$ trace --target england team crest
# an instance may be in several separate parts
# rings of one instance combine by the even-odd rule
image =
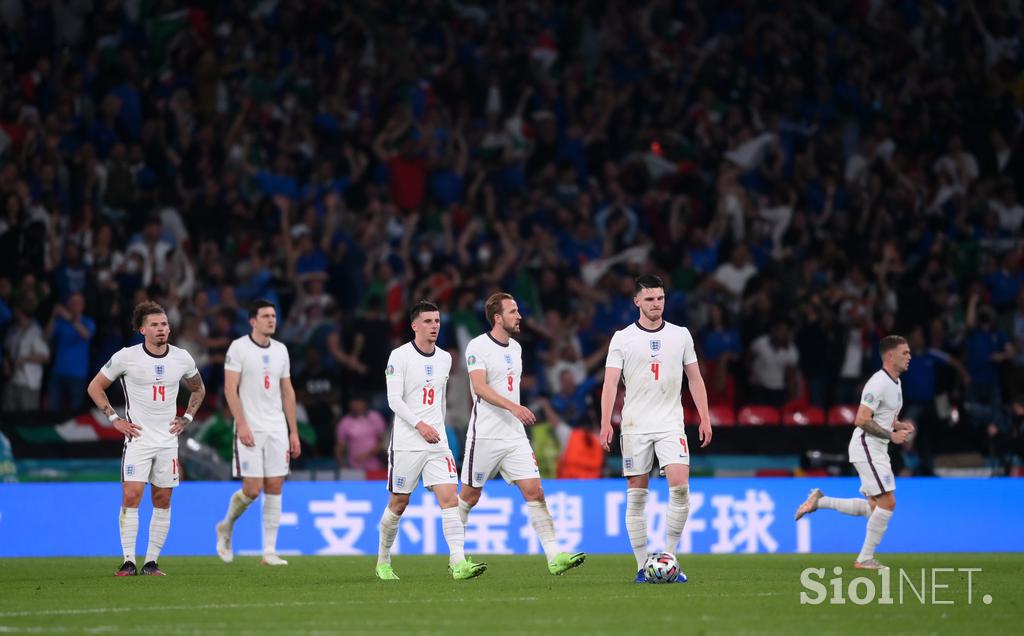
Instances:
[[[269,365],[270,363],[270,358],[269,354],[263,354],[262,357],[262,361],[264,365]]]
[[[506,353],[505,355],[504,353],[504,359],[507,365],[512,365],[513,363],[511,354]]]
[[[425,371],[425,375],[428,377],[432,377],[434,373],[434,366],[429,364],[424,367]]]
[[[156,364],[158,365],[155,365],[155,373],[157,377],[161,377],[165,375],[165,365],[160,364]]]
[[[650,341],[650,347],[651,351],[656,352],[660,351],[661,347],[661,343],[660,339],[655,339]]]

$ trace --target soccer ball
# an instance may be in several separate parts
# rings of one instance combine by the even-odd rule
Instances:
[[[675,582],[679,575],[680,569],[674,554],[663,552],[649,554],[644,566],[644,571],[646,579],[650,583],[658,584]]]

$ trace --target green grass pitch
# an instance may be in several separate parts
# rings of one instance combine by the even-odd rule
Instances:
[[[852,555],[683,555],[682,566],[692,580],[684,585],[637,585],[631,582],[634,563],[629,555],[594,555],[581,568],[556,578],[547,573],[542,556],[480,556],[491,568],[479,579],[457,583],[447,578],[445,557],[395,556],[393,564],[402,581],[385,584],[374,579],[372,557],[292,557],[289,567],[260,567],[257,557],[239,557],[229,566],[212,557],[166,557],[160,562],[168,577],[115,578],[116,558],[0,559],[0,633],[292,634],[367,633],[442,633],[446,634],[533,633],[621,634],[626,633],[837,633],[876,634],[921,633],[1019,633],[1024,623],[1024,595],[1021,591],[1023,554],[880,554],[887,564],[918,576],[922,568],[982,568],[972,575],[972,603],[968,605],[966,574],[939,572],[937,597],[954,603],[934,606],[930,588],[924,605],[904,584],[903,605],[893,578],[893,604],[800,605],[800,572],[807,567],[826,567],[825,581],[831,594],[832,567],[843,566],[843,597],[850,580],[866,573],[851,569]],[[991,595],[991,604],[982,603],[983,595]]]

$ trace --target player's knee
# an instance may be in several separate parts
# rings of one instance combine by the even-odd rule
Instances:
[[[242,490],[244,495],[248,498],[252,500],[259,498],[261,491],[261,487],[258,484],[254,485],[247,485],[243,486]]]
[[[123,494],[122,502],[122,506],[128,508],[138,508],[141,503],[142,493],[127,492]]]
[[[477,505],[480,498],[481,492],[479,489],[464,487],[459,495],[459,498],[471,507]]]
[[[669,487],[670,501],[671,503],[679,505],[688,505],[689,501],[689,489],[688,485],[679,485]]]
[[[388,505],[389,509],[396,515],[402,515],[408,505],[409,497],[407,496],[393,494]]]
[[[539,487],[526,489],[523,492],[524,500],[528,502],[544,502],[544,493],[542,487],[538,486]]]

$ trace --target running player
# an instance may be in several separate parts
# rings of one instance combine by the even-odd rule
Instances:
[[[455,580],[471,579],[483,573],[487,566],[467,559],[464,554],[465,527],[458,513],[457,476],[456,465],[448,444],[444,421],[448,381],[451,368],[451,354],[436,346],[441,321],[438,306],[426,301],[418,301],[409,313],[414,340],[392,351],[385,371],[389,406],[395,415],[388,460],[388,489],[391,494],[380,522],[380,541],[376,574],[382,580],[399,580],[392,568],[390,551],[397,535],[399,521],[409,502],[410,495],[422,477],[424,486],[435,493],[442,512],[442,529],[450,551],[449,570]]]
[[[848,447],[849,459],[859,474],[861,482],[860,492],[867,498],[849,498],[845,499],[826,497],[820,489],[814,488],[805,502],[798,507],[795,516],[796,520],[821,508],[836,510],[847,515],[868,517],[865,541],[854,564],[855,568],[876,570],[887,568],[875,558],[875,550],[884,535],[895,508],[895,482],[888,452],[888,443],[902,444],[916,431],[912,422],[896,420],[902,406],[902,388],[899,376],[909,368],[911,353],[906,339],[897,335],[888,335],[881,340],[879,347],[884,366],[865,383],[855,420],[856,427]]]
[[[543,547],[551,574],[559,575],[582,564],[587,556],[584,552],[568,553],[559,551],[553,522],[545,502],[538,466],[524,427],[535,423],[536,418],[528,408],[520,404],[520,383],[522,372],[521,346],[511,336],[520,332],[521,317],[516,301],[508,293],[495,293],[486,301],[485,310],[492,330],[471,340],[465,352],[474,405],[466,442],[467,453],[463,463],[461,479],[463,484],[458,503],[463,523],[467,522],[470,510],[478,503],[485,482],[500,472],[507,482],[517,484],[527,504],[529,518]]]
[[[705,385],[701,375],[692,337],[688,329],[663,321],[665,299],[664,284],[659,276],[645,275],[636,279],[634,303],[639,309],[638,321],[614,333],[609,346],[601,402],[601,444],[609,451],[613,436],[611,418],[620,379],[625,383],[625,394],[621,417],[621,444],[624,474],[627,479],[626,527],[638,568],[636,583],[647,582],[642,568],[647,557],[646,507],[649,479],[655,455],[668,480],[669,490],[665,551],[675,553],[689,513],[689,472],[690,454],[685,430],[681,394],[684,371],[700,418],[699,434],[702,448],[710,444],[712,436]],[[687,576],[681,571],[677,582],[686,582]]]
[[[290,360],[286,346],[272,338],[276,330],[276,311],[272,302],[260,299],[250,304],[249,317],[251,333],[232,342],[225,356],[225,396],[235,422],[235,439],[233,455],[233,476],[242,479],[242,488],[232,495],[225,518],[216,525],[217,554],[225,563],[233,560],[231,541],[234,523],[263,490],[263,549],[262,564],[274,566],[288,565],[277,553],[276,546],[281,514],[283,482],[289,471],[290,459],[299,457],[301,451],[296,422],[296,396],[290,377]]]
[[[157,562],[170,527],[170,502],[173,489],[179,482],[178,437],[192,421],[205,397],[205,387],[192,357],[187,351],[168,344],[170,329],[164,308],[153,302],[147,301],[135,306],[131,324],[144,336],[143,344],[123,348],[114,354],[89,384],[88,393],[96,405],[125,437],[121,468],[122,502],[119,518],[120,535],[123,552],[123,563],[115,574],[119,576],[131,576],[137,573],[135,549],[139,523],[138,510],[147,481],[151,484],[152,513],[146,557],[141,575],[164,575]],[[125,395],[125,418],[119,417],[107,399],[106,391],[118,378]],[[183,380],[191,395],[185,413],[177,417],[177,398],[179,385]]]

